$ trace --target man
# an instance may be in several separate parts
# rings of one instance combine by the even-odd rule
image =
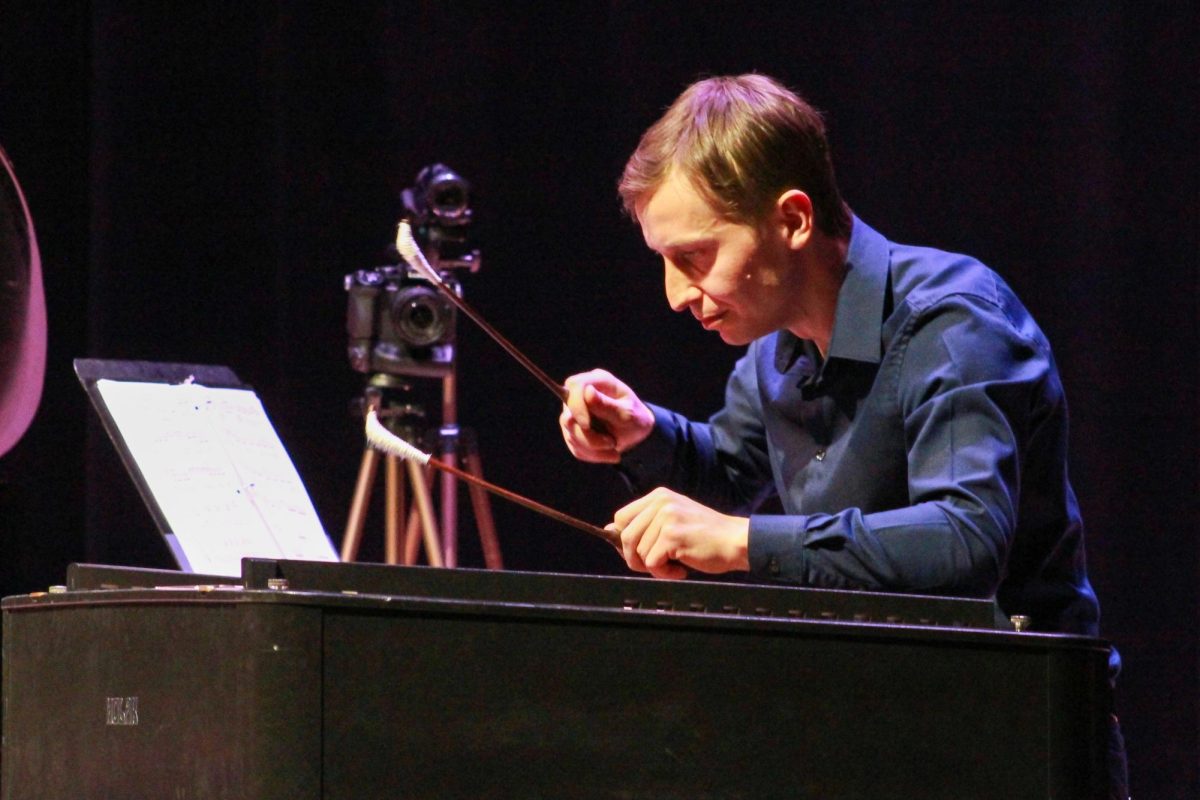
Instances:
[[[838,192],[821,116],[795,94],[763,75],[706,79],[689,87],[643,137],[618,186],[626,209],[640,225],[646,244],[663,258],[667,299],[673,310],[689,312],[728,344],[749,346],[728,380],[724,407],[705,424],[643,402],[626,384],[601,369],[571,377],[560,423],[567,446],[582,461],[617,464],[643,496],[616,512],[613,521],[629,568],[665,578],[683,578],[689,569],[710,573],[746,570],[754,578],[812,586],[994,597],[1006,614],[1030,617],[1033,630],[1098,633],[1098,603],[1087,579],[1080,514],[1067,475],[1067,409],[1049,344],[1025,308],[997,275],[970,257],[892,243],[853,216]],[[779,498],[782,514],[754,514],[770,495]]]

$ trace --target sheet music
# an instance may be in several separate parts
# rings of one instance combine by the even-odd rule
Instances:
[[[95,384],[193,572],[239,576],[242,556],[330,561],[339,560],[294,466],[253,391],[186,384],[170,384],[99,380]]]

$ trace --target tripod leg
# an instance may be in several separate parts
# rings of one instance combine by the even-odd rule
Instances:
[[[447,567],[457,567],[457,548],[458,508],[457,479],[451,473],[443,472],[439,474],[440,490],[440,509],[442,525],[442,547],[444,559]],[[440,434],[441,462],[457,468],[458,442],[458,430],[456,426],[448,425],[442,428]]]
[[[389,454],[386,458],[385,533],[385,563],[391,565],[400,564],[401,530],[404,521],[404,498],[403,475],[399,458]]]
[[[468,486],[485,562],[488,569],[500,570],[504,568],[499,544],[491,508],[490,497],[482,487],[472,483]],[[465,461],[468,472],[477,478],[483,479],[481,461],[477,449],[472,446],[473,442],[469,440]]]
[[[423,536],[430,566],[439,567],[443,566],[443,561],[438,539],[438,530],[433,511],[433,506],[428,483],[420,465],[412,461],[407,462],[410,481],[413,487],[414,500],[420,517]]]
[[[404,565],[411,566],[418,563],[423,533],[423,522],[418,503],[410,503],[405,531],[404,546]],[[431,469],[427,466],[420,470],[427,486],[431,475]],[[415,484],[413,490],[415,498],[417,492]]]
[[[414,503],[409,510],[405,534],[404,564],[409,566],[417,564],[421,539],[421,524],[417,507]]]
[[[362,538],[363,530],[367,508],[378,464],[379,452],[368,446],[364,451],[362,458],[342,543],[341,558],[343,562],[354,561],[357,557]]]

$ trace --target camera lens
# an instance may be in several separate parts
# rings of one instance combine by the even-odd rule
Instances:
[[[404,343],[416,347],[428,346],[444,341],[452,329],[452,306],[432,288],[424,286],[408,286],[397,292],[391,301],[390,312],[397,335]]]
[[[442,178],[432,186],[429,195],[429,205],[436,217],[443,218],[456,218],[463,214],[467,208],[466,188],[462,180],[452,175]]]
[[[468,182],[444,164],[432,164],[422,169],[418,174],[413,187],[402,192],[405,207],[419,219],[452,226],[466,224],[470,218]]]

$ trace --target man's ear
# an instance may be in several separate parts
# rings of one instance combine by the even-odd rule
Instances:
[[[776,202],[777,217],[788,246],[794,250],[803,249],[815,231],[815,220],[812,202],[806,193],[797,189],[789,189],[781,194]]]

